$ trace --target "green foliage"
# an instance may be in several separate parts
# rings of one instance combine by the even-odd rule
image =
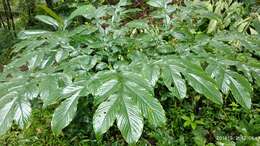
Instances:
[[[153,8],[148,17],[132,21],[131,16],[139,12],[139,9],[131,8],[131,3],[125,0],[121,0],[115,5],[103,5],[97,8],[92,5],[86,5],[80,6],[68,16],[63,18],[48,8],[42,7],[48,15],[36,15],[37,20],[53,27],[53,30],[26,30],[19,33],[20,42],[14,45],[13,57],[10,63],[5,66],[3,71],[0,75],[0,131],[1,136],[11,128],[13,121],[21,128],[25,128],[32,111],[31,100],[41,99],[44,108],[51,106],[57,107],[54,112],[51,122],[52,131],[57,135],[61,134],[63,129],[69,125],[77,114],[79,101],[84,97],[86,103],[94,96],[93,106],[96,110],[93,116],[93,128],[97,137],[104,135],[115,123],[127,143],[132,144],[137,143],[141,136],[146,124],[154,128],[166,126],[168,117],[161,103],[163,99],[181,102],[199,97],[205,98],[217,105],[211,105],[222,109],[234,99],[245,111],[250,111],[253,105],[252,98],[260,83],[259,70],[260,40],[258,31],[253,22],[260,22],[258,13],[245,18],[244,8],[241,3],[229,1],[219,1],[215,3],[200,1],[185,1],[185,6],[177,6],[168,1],[163,0],[157,1],[151,0],[147,2],[147,7]],[[187,117],[185,113],[180,119],[185,120],[184,127],[190,127],[194,130],[205,123],[196,119],[193,113]],[[85,22],[80,25],[74,23],[76,18],[82,18]],[[164,90],[165,94],[170,94],[170,98],[160,94],[160,89]],[[206,143],[198,135],[196,143]],[[184,143],[181,139],[178,143]]]
[[[156,126],[162,125],[166,122],[166,118],[162,107],[158,100],[154,97],[153,90],[148,81],[144,80],[141,76],[135,73],[131,72],[123,71],[119,73],[111,71],[109,72],[100,72],[94,76],[90,83],[88,87],[96,97],[97,102],[102,102],[99,106],[94,116],[93,123],[95,132],[99,135],[103,134],[112,126],[114,121],[117,120],[117,125],[126,141],[129,143],[136,143],[141,136],[144,123],[143,120],[143,116],[148,119],[150,123]]]

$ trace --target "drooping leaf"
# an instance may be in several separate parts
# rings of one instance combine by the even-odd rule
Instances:
[[[223,101],[222,96],[217,87],[215,84],[209,81],[204,78],[203,79],[203,75],[199,76],[201,75],[193,74],[190,73],[186,75],[187,79],[189,83],[197,92],[202,94],[206,96],[209,99],[215,103],[219,104],[223,104]]]
[[[251,98],[252,88],[250,84],[246,78],[237,73],[228,71],[228,75],[229,75],[228,77],[230,81],[230,89],[232,93],[233,96],[238,103],[243,107],[247,109],[250,109],[251,107]]]
[[[133,97],[136,97],[136,100],[138,105],[141,109],[142,113],[145,118],[147,118],[151,125],[158,126],[165,124],[166,122],[165,112],[164,112],[163,108],[158,100],[155,98],[151,87],[146,80],[144,80],[137,75],[130,73],[125,73],[125,75],[127,78],[126,87],[127,89]]]
[[[15,114],[14,118],[16,123],[18,124],[20,128],[24,128],[29,119],[29,118],[31,114],[31,110],[32,112],[31,106],[29,101],[24,99],[19,99],[16,104],[15,109]]]
[[[22,31],[18,33],[18,38],[21,39],[27,39],[32,37],[36,37],[51,33],[51,32],[44,30],[24,30],[26,31]],[[28,42],[33,42],[31,40]]]
[[[182,99],[186,97],[186,94],[187,90],[185,81],[182,77],[180,72],[175,65],[164,65],[166,66],[162,66],[162,78],[165,84],[169,90],[173,92],[173,93],[177,98]],[[174,86],[174,87],[171,86],[173,82]]]
[[[119,107],[120,112],[116,115],[117,123],[117,125],[123,136],[126,141],[131,144],[132,143],[136,143],[139,139],[141,136],[143,129],[144,121],[143,123],[143,118],[141,112],[141,111],[137,105],[135,105],[131,98],[126,96],[120,99],[122,104],[120,104],[120,109]]]
[[[22,95],[20,96],[22,96],[26,99],[32,100],[38,97],[39,93],[39,89],[37,85],[33,83],[31,83],[29,84],[24,86],[24,91],[23,89],[24,94]]]
[[[54,20],[57,20],[60,26],[61,24],[61,27],[64,23],[64,19],[63,21],[62,17],[57,14],[52,10],[45,5],[40,5],[39,7],[42,9],[52,17],[56,19]]]
[[[88,85],[91,89],[91,92],[96,96],[96,100],[103,101],[99,106],[95,113],[93,121],[94,129],[97,135],[101,135],[107,131],[113,124],[116,118],[117,120],[117,125],[123,136],[128,143],[136,143],[140,137],[142,133],[143,125],[143,116],[147,118],[150,123],[157,126],[166,122],[165,114],[163,109],[159,102],[153,96],[152,86],[149,83],[149,82],[140,75],[132,72],[122,71],[124,72],[107,71],[109,72],[101,72],[93,77]]]
[[[158,66],[154,64],[144,64],[143,68],[142,69],[142,73],[147,80],[149,81],[152,86],[155,86],[156,83],[159,78],[160,73],[160,69],[159,66]]]
[[[22,81],[17,81],[21,84],[18,84],[15,86],[11,88],[8,89],[12,92],[10,92],[0,98],[0,111],[1,115],[0,120],[0,134],[4,134],[11,126],[13,122],[14,121],[22,130],[28,122],[31,114],[31,106],[29,100],[33,98],[31,93],[26,93],[22,94],[27,88],[29,84],[24,86],[24,87],[20,85],[24,85]],[[16,84],[11,84],[14,85]]]
[[[109,95],[111,91],[114,92],[114,90],[117,90],[118,81],[117,80],[113,80],[115,77],[116,73],[111,71],[107,71],[109,72],[100,72],[96,74],[95,75],[92,79],[91,83],[88,85],[88,89],[90,93],[92,93],[95,97],[95,102],[98,104],[105,100]]]
[[[209,99],[218,104],[222,104],[223,102],[222,96],[218,89],[218,88],[215,82],[198,64],[192,63],[187,58],[183,58],[175,57],[171,56],[173,57],[168,57],[161,60],[159,64],[161,64],[162,68],[162,77],[166,86],[172,91],[173,91],[174,95],[181,99],[185,97],[186,95],[186,86],[185,81],[182,77],[181,74],[186,78],[188,82],[194,89],[196,91],[199,93],[204,95]],[[174,83],[174,87],[172,90],[171,84]]]
[[[93,68],[96,64],[97,63],[97,59],[96,56],[84,55],[80,56],[78,56],[72,59],[71,58],[71,62],[75,67],[80,68],[85,70],[89,70]]]
[[[116,114],[118,109],[118,97],[115,97],[118,95],[111,95],[108,99],[108,100],[100,104],[94,115],[93,120],[93,124],[96,135],[101,135],[105,133],[113,124],[116,118]]]
[[[79,7],[74,11],[72,12],[68,18],[68,20],[72,20],[74,18],[78,16],[83,16],[90,19],[95,16],[96,10],[96,8],[92,5],[84,5]]]
[[[69,52],[67,50],[63,49],[61,50],[60,50],[56,53],[55,57],[55,61],[58,63],[65,59],[69,56]]]
[[[225,74],[225,70],[220,66],[216,64],[212,63],[213,64],[208,65],[206,69],[206,70],[211,76],[211,77],[215,79],[219,88],[224,94],[228,94],[228,93],[230,89],[229,87],[230,83],[230,82],[226,73]]]
[[[149,4],[151,6],[160,8],[164,7],[163,2],[163,0],[150,0],[146,3]]]
[[[47,76],[43,78],[39,84],[40,97],[43,101],[44,105],[42,106],[46,107],[48,105],[53,104],[58,101],[60,94],[61,91],[60,91],[58,83],[57,76]]]
[[[0,121],[0,136],[6,133],[12,125],[13,119],[15,112],[15,110],[14,110],[17,93],[12,92],[10,93],[5,96],[0,98],[0,114],[1,112]]]
[[[211,75],[217,81],[218,85],[221,89],[223,93],[228,94],[228,93],[230,90],[232,94],[236,101],[243,107],[247,109],[250,109],[251,107],[251,98],[252,88],[250,84],[246,78],[239,74],[235,72],[231,71],[227,69],[226,70],[221,66],[215,63],[216,64],[210,64],[207,68],[208,71]]]
[[[249,68],[250,72],[251,73],[253,78],[255,79],[256,85],[260,87],[260,63],[258,62],[252,62],[248,64],[247,67]]]
[[[189,62],[191,61],[183,60],[182,58],[182,62],[185,67],[187,72],[185,72],[183,73],[186,78],[187,79],[189,84],[199,93],[205,95],[205,97],[217,104],[223,104],[222,94],[220,92],[218,87],[215,82],[201,67],[196,64]]]
[[[59,28],[59,23],[53,18],[49,16],[43,15],[38,15],[34,17],[36,18],[36,19],[44,23],[52,26],[56,29]]]
[[[56,135],[60,134],[63,128],[66,128],[64,127],[68,126],[75,116],[76,115],[77,107],[79,96],[80,91],[78,91],[70,97],[65,100],[56,108],[54,113],[53,116],[51,124],[52,130]]]

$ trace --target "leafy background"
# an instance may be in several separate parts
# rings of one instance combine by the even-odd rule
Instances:
[[[260,21],[259,10],[256,1],[239,2],[235,1],[171,1],[161,0],[139,1],[133,2],[122,0],[118,1],[57,1],[46,7],[43,2],[37,2],[38,7],[34,11],[35,18],[27,15],[16,20],[19,32],[17,40],[6,36],[4,40],[12,40],[9,46],[1,47],[9,49],[2,55],[9,56],[2,60],[2,65],[0,91],[0,123],[1,145],[122,145],[138,143],[136,145],[258,145],[260,132],[259,101],[260,70],[259,59],[259,25]],[[14,7],[19,3],[13,3]]]

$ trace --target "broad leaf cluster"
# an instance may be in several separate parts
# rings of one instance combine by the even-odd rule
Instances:
[[[77,113],[77,105],[80,98],[87,98],[94,95],[96,111],[93,117],[93,127],[97,136],[103,135],[115,122],[125,140],[129,143],[136,143],[142,134],[145,121],[156,127],[166,125],[167,118],[164,110],[154,91],[159,86],[165,86],[172,95],[181,101],[191,97],[189,92],[194,91],[220,106],[225,102],[226,97],[232,98],[245,109],[250,109],[252,105],[251,99],[253,92],[253,86],[260,87],[260,65],[258,60],[260,53],[260,43],[259,30],[253,25],[260,22],[260,14],[255,14],[248,18],[243,17],[243,8],[240,3],[229,1],[219,1],[215,3],[196,1],[186,1],[184,6],[173,5],[171,1],[159,0],[149,0],[146,5],[152,8],[150,15],[142,19],[130,19],[142,11],[131,7],[131,3],[125,0],[121,0],[117,5],[105,5],[98,7],[91,5],[84,5],[79,7],[68,16],[63,18],[47,8],[44,8],[48,15],[37,15],[36,19],[54,28],[50,30],[28,30],[20,32],[19,37],[21,41],[14,46],[13,58],[9,64],[5,65],[4,70],[0,76],[0,135],[6,133],[14,121],[22,128],[27,124],[32,110],[31,105],[33,100],[41,99],[44,107],[57,104],[51,124],[52,129],[55,134],[60,134],[65,127],[69,125]],[[79,25],[74,21],[78,16],[87,22]]]

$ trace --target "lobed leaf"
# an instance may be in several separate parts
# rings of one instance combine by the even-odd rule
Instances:
[[[136,143],[141,136],[144,123],[143,122],[143,117],[147,118],[150,123],[156,126],[163,125],[166,121],[166,119],[164,111],[158,100],[155,99],[153,94],[152,87],[147,80],[144,79],[138,74],[131,72],[124,71],[120,72],[110,71],[105,72],[100,72],[94,76],[88,86],[91,88],[92,94],[96,95],[96,99],[100,101],[102,97],[102,103],[98,107],[93,118],[93,126],[96,134],[101,135],[107,131],[113,124],[116,118],[117,122],[117,125],[123,136],[125,140],[129,143]]]

